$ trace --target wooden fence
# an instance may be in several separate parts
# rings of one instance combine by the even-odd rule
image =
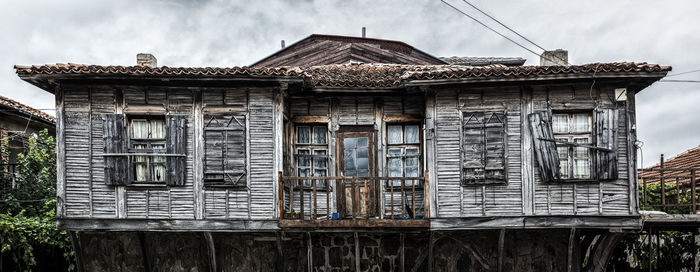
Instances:
[[[664,168],[662,164],[660,168],[642,169],[638,170],[640,189],[640,206],[642,210],[656,210],[671,213],[690,213],[695,214],[697,210],[697,185],[698,175],[700,168]]]

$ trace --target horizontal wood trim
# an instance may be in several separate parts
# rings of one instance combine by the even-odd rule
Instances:
[[[188,155],[184,154],[178,154],[158,153],[105,153],[101,155],[106,157],[125,156],[150,156],[169,157],[185,157]]]
[[[384,116],[384,121],[387,122],[420,122],[424,121],[422,116],[404,115],[386,115],[388,116]]]
[[[494,216],[492,217],[449,218],[430,219],[431,230],[459,230],[482,229],[532,229],[555,228],[598,228],[605,229],[609,228],[624,229],[640,229],[642,226],[642,219],[638,216],[515,216],[511,217],[503,216]]]
[[[124,114],[165,114],[167,111],[165,105],[130,105],[123,109]]]
[[[330,122],[330,117],[328,116],[295,116],[292,120],[292,122],[297,123],[326,123]]]
[[[430,227],[430,220],[412,219],[399,220],[383,219],[369,219],[367,220],[279,220],[279,227],[284,229],[289,228],[426,228],[426,229]]]
[[[276,220],[200,220],[164,219],[160,220],[154,219],[57,219],[57,225],[59,229],[75,231],[91,230],[110,231],[214,231],[249,231],[253,232],[262,231],[270,231],[279,230]]]

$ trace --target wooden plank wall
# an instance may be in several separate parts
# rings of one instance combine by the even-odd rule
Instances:
[[[628,148],[627,119],[623,110],[618,118],[619,140],[619,179],[611,181],[568,183],[545,183],[541,181],[537,163],[533,156],[528,156],[531,138],[523,122],[527,114],[535,110],[551,109],[556,110],[592,110],[596,107],[624,107],[611,100],[615,89],[611,87],[590,88],[582,85],[575,86],[520,88],[447,89],[438,91],[435,96],[436,116],[436,159],[437,217],[444,217],[551,215],[630,215],[635,209],[630,209],[628,161],[627,156]],[[460,144],[461,111],[505,110],[507,114],[507,185],[462,186],[460,182]],[[522,167],[522,165],[532,165],[532,167]]]
[[[65,214],[67,218],[125,218],[192,219],[197,218],[274,219],[274,174],[276,170],[274,164],[274,112],[273,88],[209,89],[159,88],[140,89],[136,88],[117,88],[101,86],[64,86],[65,138],[66,159],[65,168],[66,177],[65,188]],[[134,113],[147,110],[158,114],[175,114],[187,116],[186,130],[187,156],[185,186],[109,186],[104,184],[104,164],[101,114],[119,112]],[[249,186],[242,188],[216,189],[201,187],[201,181],[195,182],[195,167],[200,168],[202,164],[195,164],[195,160],[203,160],[202,156],[195,154],[195,139],[201,136],[202,130],[196,126],[208,107],[226,106],[237,111],[246,111],[249,115]],[[201,217],[196,215],[195,209],[202,209]],[[221,100],[216,99],[223,94],[227,94]],[[201,188],[202,194],[194,188]]]

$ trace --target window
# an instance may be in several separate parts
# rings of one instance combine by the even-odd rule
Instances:
[[[300,177],[326,177],[328,174],[328,134],[326,125],[296,125],[296,161],[297,175]],[[326,181],[317,180],[316,185],[318,189],[326,189]],[[304,180],[304,186],[312,187],[311,180]]]
[[[166,134],[165,121],[163,117],[153,117],[141,118],[136,117],[130,118],[129,141],[129,153],[149,153],[162,154],[166,153],[166,147],[165,142]],[[132,177],[135,182],[164,182],[166,177],[166,161],[165,156],[147,155],[135,155],[132,161]]]
[[[595,108],[597,109],[585,112],[566,112],[562,111],[553,113],[548,110],[538,110],[528,115],[528,120],[533,140],[533,148],[539,169],[540,178],[545,182],[562,181],[593,180],[614,180],[618,178],[618,128],[622,127],[618,122],[620,111],[616,108]]]
[[[561,179],[592,179],[592,161],[591,149],[581,145],[591,145],[592,141],[592,134],[591,113],[555,113],[552,114],[552,121],[553,133],[555,140],[577,144],[579,145],[563,145],[557,144],[557,152],[559,159],[560,174]]]
[[[246,121],[247,119],[245,114],[233,115],[210,115],[205,115],[204,132],[204,147],[205,151],[204,168],[204,177],[205,185],[210,186],[247,186],[247,158]]]
[[[418,124],[409,124],[401,125],[396,124],[387,126],[387,168],[389,177],[419,177],[421,172],[420,157],[421,159],[420,128]],[[401,180],[396,180],[391,182],[390,186],[401,186]],[[406,181],[405,185],[420,184],[417,180],[412,181]]]
[[[464,112],[462,122],[462,178],[463,184],[469,185],[480,184],[501,184],[506,182],[505,160],[506,140],[506,121],[504,112]]]

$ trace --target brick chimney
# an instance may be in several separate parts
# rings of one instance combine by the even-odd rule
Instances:
[[[152,54],[148,53],[138,53],[137,56],[137,66],[143,66],[152,68],[157,67],[157,59]]]
[[[560,65],[564,66],[568,65],[568,51],[561,49],[557,49],[552,51],[544,51],[540,59],[540,66],[556,66]]]

